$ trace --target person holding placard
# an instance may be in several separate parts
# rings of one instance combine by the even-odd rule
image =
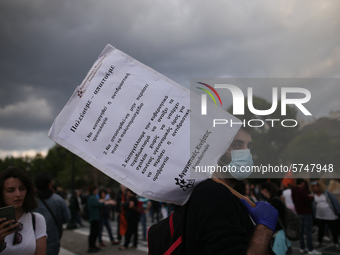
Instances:
[[[239,171],[228,175],[215,172],[212,180],[209,179],[196,186],[190,198],[187,210],[185,222],[186,222],[184,237],[185,254],[267,254],[274,231],[277,223],[278,213],[276,209],[268,203],[260,201],[256,203],[256,207],[251,207],[246,201],[238,198],[227,188],[221,184],[222,182],[233,188],[237,188],[239,181],[249,176],[249,173]],[[250,152],[252,141],[250,134],[245,129],[241,129],[234,138],[226,153],[219,159],[219,165],[223,166],[235,166],[238,170],[241,165],[252,165],[252,156]]]

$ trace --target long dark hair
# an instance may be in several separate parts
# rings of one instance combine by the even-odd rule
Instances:
[[[10,167],[5,170],[1,171],[0,176],[0,190],[1,194],[0,199],[0,207],[2,207],[7,206],[4,201],[3,195],[4,183],[8,178],[16,178],[20,180],[26,188],[26,195],[22,207],[25,213],[27,213],[33,211],[37,206],[37,202],[35,196],[35,190],[33,182],[30,176],[24,171],[14,167]]]
[[[276,185],[274,183],[270,182],[267,181],[267,182],[262,183],[261,185],[261,189],[266,189],[269,193],[270,195],[269,202],[273,200],[274,198],[278,196],[278,189]]]

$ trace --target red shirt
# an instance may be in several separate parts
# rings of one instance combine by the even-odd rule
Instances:
[[[312,214],[312,203],[314,199],[314,197],[313,196],[309,196],[307,191],[305,188],[301,187],[293,187],[292,190],[292,199],[295,206],[296,211],[298,215],[305,215]]]

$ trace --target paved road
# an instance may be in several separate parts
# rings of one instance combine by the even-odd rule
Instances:
[[[89,225],[87,222],[84,222],[84,227],[73,230],[65,230],[61,242],[62,249],[61,250],[60,255],[83,255],[87,254],[88,245]],[[105,228],[103,234],[103,239],[107,246],[101,249],[101,251],[95,254],[103,255],[101,254],[115,254],[116,252],[122,255],[147,255],[147,241],[139,240],[137,249],[131,248],[122,252],[118,249],[118,245],[112,246],[114,245],[109,244],[109,239]],[[340,255],[340,251],[335,249],[335,248],[331,241],[324,241],[323,247],[319,248],[315,248],[319,251],[324,255]],[[299,241],[295,242],[292,242],[293,252],[294,255],[300,254],[299,249]],[[114,234],[116,232],[116,222],[111,222],[111,226]],[[139,239],[140,239],[142,235],[141,224],[139,224]],[[316,231],[313,234],[313,241],[316,245]],[[147,226],[151,226],[151,222],[148,219]]]
[[[69,230],[65,230],[63,236],[61,243],[62,247],[60,255],[87,255],[88,244],[87,241],[88,235],[86,235],[77,231]],[[109,244],[109,242],[104,242],[108,245],[95,254],[101,255],[106,254],[111,254],[132,255],[147,255],[147,252],[142,250],[142,246],[136,249],[131,248],[123,251],[119,250],[117,245],[114,246]]]
[[[340,250],[336,250],[336,249],[332,241],[328,240],[323,240],[323,244],[322,247],[314,247],[315,250],[322,252],[323,255],[340,255]],[[300,246],[299,245],[299,241],[295,241],[297,242],[292,242],[293,254],[301,254],[299,251]],[[317,232],[315,228],[313,235],[313,245],[315,246],[317,242]]]
[[[89,224],[88,222],[83,222],[84,226],[73,230],[64,230],[63,236],[61,242],[61,250],[60,255],[83,255],[87,254],[88,246]],[[143,240],[138,240],[138,244],[137,248],[130,248],[126,250],[122,251],[118,249],[119,245],[111,245],[109,241],[110,241],[107,233],[106,228],[104,228],[103,235],[103,240],[107,247],[102,247],[100,251],[94,254],[100,255],[105,254],[115,254],[116,252],[122,255],[147,255],[148,253],[147,242]],[[116,237],[115,232],[116,234],[117,225],[115,221],[110,222],[114,236]],[[142,238],[142,233],[141,224],[139,224],[139,238]],[[150,226],[152,222],[148,222],[147,225]]]

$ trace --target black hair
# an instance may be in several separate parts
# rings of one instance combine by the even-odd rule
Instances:
[[[100,199],[103,192],[105,195],[108,194],[107,190],[105,188],[101,188],[98,192],[99,196]]]
[[[94,185],[90,184],[88,187],[88,191],[90,195],[93,195],[93,192],[98,188]]]
[[[3,196],[4,190],[4,185],[5,181],[9,178],[15,178],[20,180],[26,188],[26,194],[22,207],[25,213],[27,213],[33,211],[37,206],[37,202],[35,197],[36,195],[34,185],[32,180],[30,176],[24,171],[20,169],[13,167],[9,167],[0,173],[0,190],[2,194],[0,197],[0,207],[9,206],[5,204]]]
[[[49,186],[52,182],[52,178],[50,174],[46,172],[42,172],[38,174],[35,179],[35,185],[38,191],[45,191],[50,189],[50,186]]]
[[[276,186],[276,185],[271,182],[265,182],[261,184],[261,190],[264,189],[266,189],[270,194],[270,200],[271,200],[277,196],[278,190]]]
[[[228,162],[228,159],[225,151],[220,157],[217,163],[220,167],[226,166],[231,162]],[[241,129],[242,130],[251,136],[251,132],[250,132],[251,130],[249,128],[245,127],[242,126],[239,130],[238,133]],[[233,178],[231,174],[228,172],[226,172],[222,174],[226,177],[224,178]]]
[[[305,182],[305,180],[301,178],[299,178],[296,180],[296,184],[299,185],[300,185],[300,184]]]

